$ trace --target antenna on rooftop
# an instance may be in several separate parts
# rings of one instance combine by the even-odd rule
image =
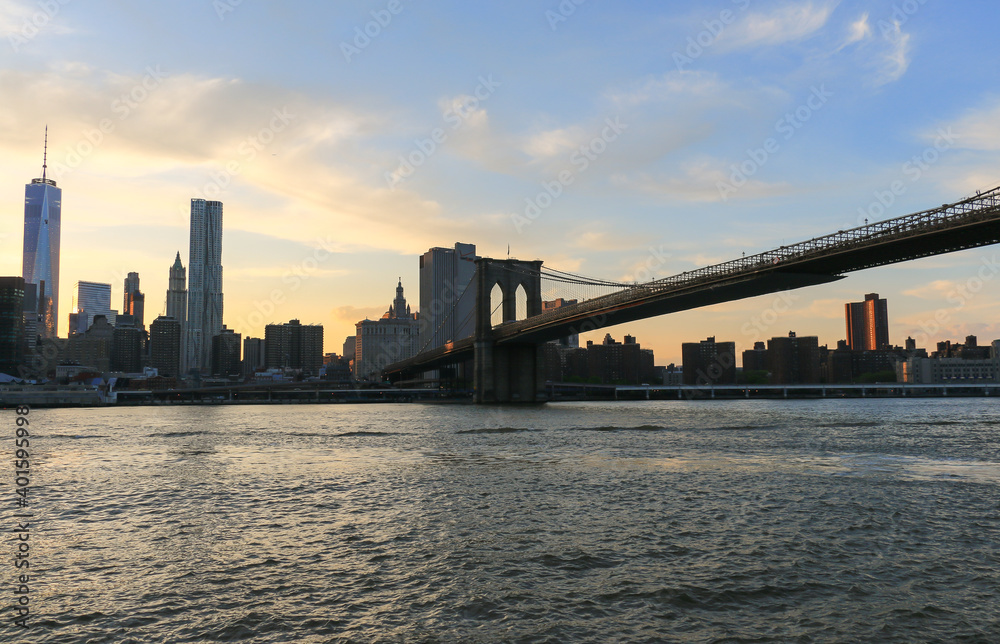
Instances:
[[[46,179],[47,163],[47,124],[45,130],[45,138],[43,156],[43,168],[42,179],[44,183]]]

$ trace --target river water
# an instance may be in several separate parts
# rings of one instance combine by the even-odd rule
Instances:
[[[13,625],[13,464],[2,472],[4,552],[0,641],[47,642],[831,642],[1000,641],[1000,402],[988,399],[918,400],[871,400],[565,403],[519,408],[416,404],[233,406],[32,410],[31,615],[27,631]],[[0,419],[12,447],[15,415],[4,411]]]

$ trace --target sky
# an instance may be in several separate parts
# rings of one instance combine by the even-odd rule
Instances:
[[[264,324],[296,319],[325,326],[325,351],[338,352],[357,321],[383,315],[400,278],[412,308],[418,307],[418,256],[431,247],[473,242],[482,256],[540,259],[549,267],[614,281],[643,281],[951,202],[1000,185],[1000,47],[994,33],[1000,5],[974,0],[820,1],[719,0],[694,3],[582,0],[488,3],[398,0],[347,2],[213,0],[142,3],[106,0],[0,1],[0,274],[20,275],[24,185],[41,173],[44,127],[49,127],[48,173],[63,191],[59,327],[65,336],[74,283],[81,280],[112,283],[112,308],[120,308],[125,274],[137,270],[146,296],[146,322],[163,313],[169,268],[178,250],[186,267],[190,198],[223,201],[224,322],[241,334],[262,337]],[[988,247],[859,272],[832,284],[735,302],[614,327],[584,337],[633,335],[663,363],[680,362],[681,343],[713,336],[743,348],[790,331],[833,345],[845,337],[844,304],[875,291],[888,300],[892,343],[913,336],[921,347],[978,334],[981,345],[1000,338],[1000,298],[994,278],[1000,270],[1000,249]],[[549,294],[576,298],[587,293],[569,290]]]

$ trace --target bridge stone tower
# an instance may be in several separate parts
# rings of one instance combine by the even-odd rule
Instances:
[[[543,261],[500,260],[488,258],[476,259],[476,275],[477,285],[475,310],[474,363],[475,403],[537,402],[545,399],[543,367],[540,348],[534,343],[526,344],[510,343],[496,344],[491,318],[491,296],[495,286],[499,286],[502,296],[503,321],[516,320],[516,293],[519,286],[524,288],[527,299],[527,317],[541,314],[542,306],[540,271]]]

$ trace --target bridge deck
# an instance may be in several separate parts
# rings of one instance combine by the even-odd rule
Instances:
[[[842,279],[845,273],[951,252],[1000,243],[1000,187],[956,203],[835,233],[624,289],[615,293],[543,312],[539,315],[493,327],[493,339],[498,343],[540,343],[573,334],[646,318],[759,295],[820,284]],[[386,373],[409,373],[471,358],[473,345],[471,337],[389,366]]]

